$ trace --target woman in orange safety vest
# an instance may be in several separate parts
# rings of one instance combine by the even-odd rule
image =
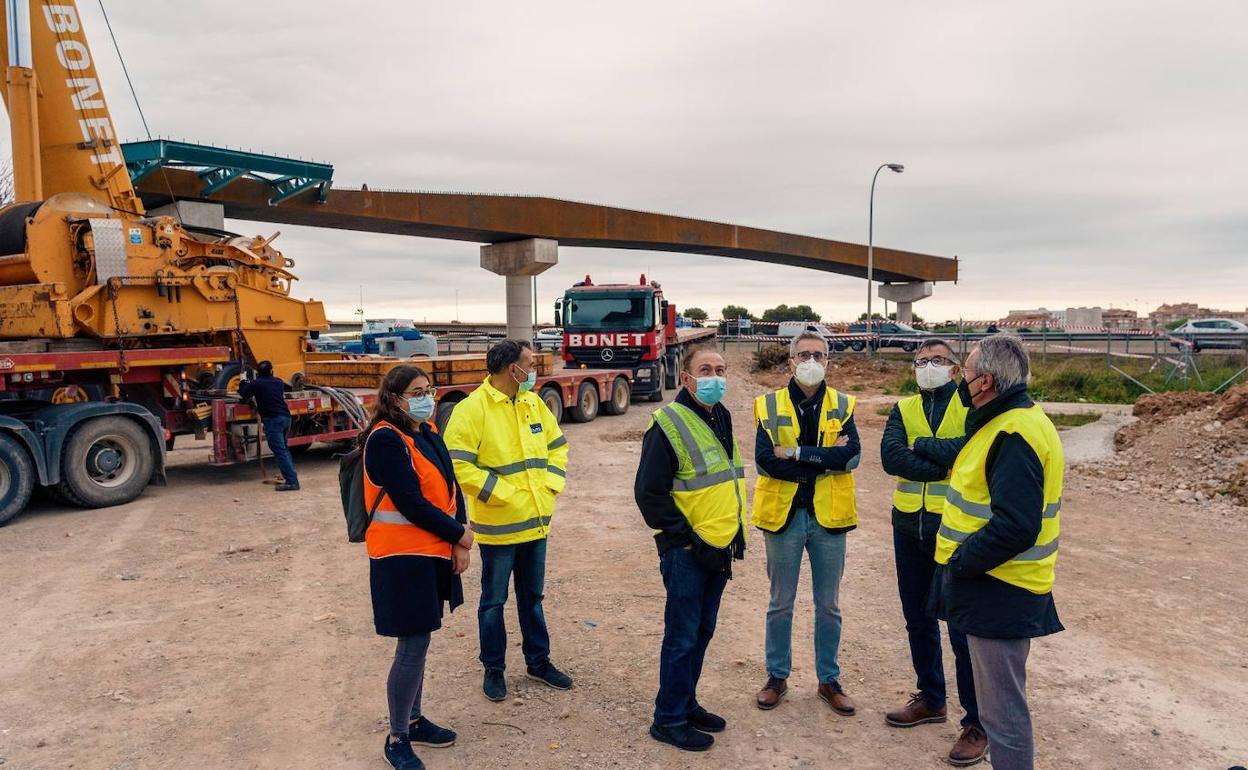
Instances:
[[[440,747],[453,745],[457,734],[430,721],[422,714],[421,701],[425,663],[432,631],[439,629],[446,604],[452,611],[463,602],[460,574],[468,567],[473,537],[466,524],[466,508],[455,478],[449,453],[433,422],[435,390],[427,373],[418,367],[405,365],[392,369],[381,383],[371,424],[364,434],[364,504],[374,513],[365,538],[370,564],[370,583],[376,633],[399,639],[387,686],[391,730],[384,751],[387,760],[398,770],[414,770],[423,767],[411,744]]]

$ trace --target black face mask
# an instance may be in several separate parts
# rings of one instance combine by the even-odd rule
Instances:
[[[962,380],[958,387],[957,392],[960,402],[968,409],[974,408],[973,397],[970,391],[969,386],[970,383],[979,379],[984,375],[980,375],[972,380]]]

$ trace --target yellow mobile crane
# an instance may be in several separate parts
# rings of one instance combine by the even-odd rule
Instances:
[[[321,303],[291,298],[292,262],[273,247],[270,238],[250,238],[190,231],[172,216],[148,216],[130,180],[74,0],[7,0],[5,6],[6,104],[11,120],[15,202],[0,211],[0,340],[89,338],[106,347],[137,348],[218,345],[230,347],[238,361],[271,360],[277,376],[298,381],[310,332],[328,328]]]
[[[292,262],[271,245],[275,236],[248,238],[208,228],[185,226],[176,217],[148,215],[134,189],[74,0],[1,0],[5,33],[0,40],[7,63],[4,98],[11,122],[15,202],[0,208],[0,526],[23,510],[37,485],[66,501],[91,508],[133,500],[150,482],[163,480],[164,453],[178,435],[213,433],[213,464],[223,465],[254,457],[253,410],[223,392],[225,383],[243,366],[267,359],[295,390],[286,396],[295,420],[289,444],[297,447],[355,436],[363,411],[322,391],[299,389],[311,336],[327,326],[322,303],[291,298]]]

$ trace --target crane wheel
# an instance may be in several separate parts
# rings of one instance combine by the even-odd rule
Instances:
[[[61,458],[61,480],[57,490],[71,502],[82,507],[97,508],[123,504],[136,498],[149,483],[155,464],[150,438],[136,422],[125,417],[107,416],[88,420],[75,427],[67,439]]]
[[[33,462],[23,446],[12,437],[0,433],[0,526],[6,524],[21,513],[26,507],[33,493],[35,476]]]

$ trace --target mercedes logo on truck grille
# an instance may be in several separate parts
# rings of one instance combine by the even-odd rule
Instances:
[[[600,354],[601,359],[605,362],[609,362],[613,360],[614,356],[614,351],[610,348],[603,348]]]

